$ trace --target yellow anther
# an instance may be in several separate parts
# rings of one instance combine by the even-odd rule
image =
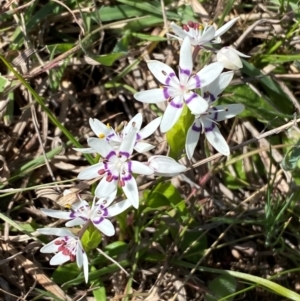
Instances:
[[[111,128],[110,124],[108,122],[106,126],[108,127],[106,128]]]
[[[198,27],[199,30],[203,30],[203,28],[204,28],[202,24],[199,24]]]
[[[105,134],[101,133],[97,136],[102,139],[105,138]]]

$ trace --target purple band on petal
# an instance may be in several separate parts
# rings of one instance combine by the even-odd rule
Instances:
[[[132,173],[132,163],[133,162],[129,161],[127,163],[127,168],[129,173]]]
[[[192,130],[196,132],[201,132],[201,126],[198,127],[195,122],[192,127]]]
[[[172,79],[172,77],[176,77],[176,74],[173,72],[169,74],[165,82],[166,85],[169,85]]]
[[[205,132],[209,132],[213,131],[216,126],[216,124],[212,122],[211,126],[210,127],[206,127],[204,128]]]
[[[216,120],[218,116],[218,112],[216,108],[212,107],[214,108],[209,109],[209,113],[212,113],[210,114],[209,114],[209,118],[215,120]],[[213,112],[214,111],[216,112]]]
[[[163,91],[164,97],[165,99],[169,99],[171,96],[168,90],[170,89],[167,87],[163,87]]]
[[[170,103],[170,105],[174,107],[179,109],[182,108],[183,104],[181,103],[178,104],[176,103],[172,100]]]
[[[187,104],[191,102],[195,97],[196,99],[198,95],[195,93],[193,93],[189,98],[185,99],[185,103]]]
[[[129,172],[127,175],[127,176],[122,177],[122,179],[124,182],[127,181],[131,180],[132,176]]]
[[[120,150],[119,155],[124,156],[127,158],[129,158],[130,154],[127,152],[121,151]]]
[[[106,157],[107,160],[109,160],[114,156],[116,156],[116,152],[115,151],[111,151]]]
[[[76,216],[76,212],[72,211],[70,214],[70,219],[74,219]]]
[[[96,224],[100,224],[104,219],[102,216],[101,217],[93,219],[93,223]]]
[[[140,140],[141,138],[141,136],[138,132],[136,135],[136,140]]]
[[[195,84],[195,88],[200,88],[201,86],[201,82],[200,78],[197,74],[194,76]]]
[[[183,74],[189,77],[191,75],[191,71],[188,69],[184,69],[180,68],[180,74]]]

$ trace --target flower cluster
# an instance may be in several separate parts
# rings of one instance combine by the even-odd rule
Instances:
[[[206,138],[217,151],[224,155],[230,155],[229,147],[218,127],[218,122],[231,118],[242,112],[244,108],[243,104],[215,105],[219,96],[230,83],[234,75],[233,71],[223,72],[224,68],[231,69],[241,68],[241,61],[239,56],[246,56],[231,48],[223,48],[218,51],[214,49],[214,45],[221,42],[220,36],[236,22],[237,17],[217,30],[211,25],[204,26],[191,22],[181,28],[172,22],[171,26],[178,40],[182,40],[179,62],[178,75],[167,65],[159,61],[154,60],[148,61],[148,67],[156,79],[162,84],[161,88],[138,92],[133,95],[135,99],[144,103],[156,103],[167,101],[168,105],[162,117],[158,117],[142,128],[143,114],[139,113],[127,123],[123,123],[116,130],[98,120],[90,118],[89,123],[96,137],[87,138],[88,148],[74,149],[83,153],[96,154],[97,162],[81,171],[78,176],[79,180],[100,179],[94,193],[95,197],[91,205],[78,195],[78,201],[72,205],[69,211],[42,209],[43,213],[51,217],[67,220],[65,227],[81,226],[81,230],[76,234],[65,228],[61,229],[47,228],[37,230],[42,234],[59,236],[40,250],[45,253],[56,253],[49,263],[53,265],[61,264],[67,261],[76,261],[79,268],[83,267],[85,280],[88,281],[88,258],[80,239],[90,224],[103,235],[110,236],[115,235],[115,228],[110,218],[122,213],[132,206],[139,208],[139,192],[136,180],[137,175],[172,177],[185,171],[186,167],[180,164],[170,157],[159,155],[150,156],[146,161],[141,162],[133,159],[135,151],[142,154],[151,150],[156,147],[145,140],[159,128],[163,133],[169,131],[179,119],[186,104],[195,120],[187,132],[185,148],[187,157],[192,159],[201,132],[205,134]],[[217,52],[217,62],[212,63],[195,73],[193,71],[195,51],[201,49]],[[126,200],[115,202],[118,191],[118,186],[122,190]]]

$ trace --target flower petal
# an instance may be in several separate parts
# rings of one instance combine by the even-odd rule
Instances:
[[[193,92],[187,92],[189,93],[185,93],[184,96],[185,102],[189,108],[192,114],[197,115],[199,115],[205,112],[208,108],[208,102],[203,98],[197,94]]]
[[[97,137],[101,139],[106,138],[106,136],[112,132],[114,132],[115,131],[97,119],[90,118],[89,121],[90,126],[93,131]]]
[[[224,90],[230,83],[233,77],[234,73],[233,71],[229,71],[227,72],[221,73],[219,77],[218,77],[211,83],[209,85],[202,89],[203,93],[208,92],[209,92],[210,96],[209,101],[210,99],[209,104],[210,104],[215,101]]]
[[[124,186],[122,187],[125,194],[127,198],[133,206],[133,207],[137,209],[139,206],[139,198],[138,189],[136,181],[132,175],[129,179],[125,180],[124,181]]]
[[[112,217],[117,215],[128,209],[132,204],[131,203],[131,202],[127,199],[120,202],[116,203],[108,208],[108,217]]]
[[[68,212],[59,210],[55,210],[51,209],[41,208],[40,210],[46,215],[52,217],[62,219],[69,219],[73,218],[71,216],[71,212]]]
[[[114,179],[110,182],[108,182],[105,177],[104,177],[97,186],[95,192],[95,196],[97,196],[99,198],[104,198],[111,195],[111,194],[116,193],[118,182],[119,181]]]
[[[109,155],[115,152],[111,145],[109,145],[107,141],[97,138],[88,138],[87,141],[88,145],[92,148],[96,150],[101,156],[101,157],[105,158]]]
[[[230,154],[230,150],[228,145],[226,141],[220,132],[216,123],[213,122],[206,118],[202,118],[202,122],[204,129],[206,137],[210,144],[220,153],[227,156]]]
[[[149,165],[154,171],[156,175],[169,177],[170,175],[171,177],[177,175],[182,172],[186,170],[186,167],[176,162],[173,158],[165,156],[159,155],[155,156],[153,156],[148,159]]]
[[[58,252],[59,245],[55,244],[55,242],[56,240],[60,240],[60,238],[58,238],[54,240],[50,242],[41,248],[40,251],[42,253],[54,253]]]
[[[173,31],[179,38],[183,40],[186,36],[188,36],[186,32],[187,31],[184,31],[182,27],[178,26],[176,23],[172,22],[171,23],[170,25]]]
[[[47,235],[64,236],[70,236],[75,238],[76,236],[69,230],[65,228],[40,228],[36,230],[43,235]]]
[[[156,147],[148,143],[144,142],[137,142],[135,146],[134,147],[135,150],[140,153],[143,153],[147,152],[152,149]]]
[[[138,132],[139,139],[143,139],[147,138],[155,132],[160,124],[162,119],[162,117],[158,117],[151,121],[151,122]]]
[[[179,81],[173,69],[167,65],[159,61],[155,60],[151,60],[147,62],[147,64],[149,69],[156,79],[165,85],[171,86],[175,85],[179,85]]]
[[[134,97],[135,99],[144,103],[157,103],[165,101],[166,99],[164,92],[164,90],[160,88],[156,89],[154,89],[138,92],[134,94]]]
[[[128,132],[128,133],[123,139],[121,143],[119,151],[119,155],[123,155],[121,156],[124,157],[124,161],[128,159],[131,155],[133,151],[134,146],[136,142],[137,135],[137,131],[135,130],[130,131],[132,132]]]
[[[87,221],[86,221],[79,217],[77,217],[69,221],[64,225],[67,227],[72,227],[80,225],[82,225],[86,224]]]
[[[84,252],[82,256],[83,256],[83,267],[84,275],[86,283],[88,283],[88,279],[89,273],[88,274],[89,266],[88,261],[87,254]]]
[[[232,27],[240,17],[237,17],[233,19],[226,23],[218,29],[215,33],[214,37],[216,38],[222,35]]]
[[[160,129],[163,133],[168,131],[172,128],[179,118],[182,112],[183,108],[183,99],[179,96],[171,100],[171,101],[168,105],[165,111],[160,125]]]
[[[96,222],[92,221],[95,227],[101,231],[101,232],[107,236],[113,236],[115,233],[115,229],[111,221],[107,219],[103,219],[98,223],[94,223]]]
[[[227,105],[224,105],[216,106],[213,108],[220,112],[218,112],[217,118],[215,118],[216,121],[220,121],[231,118],[242,112],[245,108],[243,104],[231,104]]]
[[[49,263],[51,265],[60,265],[70,260],[70,256],[66,255],[65,256],[62,252],[58,252],[60,253],[55,254],[51,259]]]
[[[78,179],[83,180],[88,180],[99,177],[100,175],[98,172],[104,168],[104,166],[103,162],[100,162],[98,163],[88,167],[80,172],[77,177]]]
[[[192,73],[193,65],[192,56],[192,52],[190,39],[189,37],[185,37],[182,44],[180,49],[179,74],[180,84],[185,85],[190,77]]]
[[[206,66],[198,72],[198,73],[191,77],[186,87],[187,88],[192,89],[205,87],[215,80],[221,73],[224,67],[224,65],[223,64],[219,62],[215,62]]]
[[[192,125],[189,129],[187,133],[187,136],[185,146],[187,156],[190,160],[193,157],[194,151],[196,147],[199,140],[200,135],[201,131],[201,124],[199,119],[195,119],[194,123]]]
[[[223,48],[217,52],[217,60],[218,62],[222,62],[225,68],[232,70],[236,70],[241,68],[243,67],[241,59],[235,51],[232,51],[232,48],[225,47]]]
[[[200,39],[198,41],[198,45],[202,45],[206,44],[211,41],[214,37],[215,35],[215,31],[216,31],[214,26],[208,25],[208,28],[206,28]]]
[[[153,174],[153,170],[148,166],[141,162],[137,161],[130,161],[131,165],[130,168],[133,173],[135,173],[145,175],[149,175]]]
[[[124,137],[130,131],[131,131],[133,127],[138,132],[140,129],[142,124],[143,118],[142,114],[140,113],[138,113],[132,118],[124,128],[122,132]]]
[[[74,148],[72,149],[78,152],[90,154],[97,152],[93,149],[91,148]]]

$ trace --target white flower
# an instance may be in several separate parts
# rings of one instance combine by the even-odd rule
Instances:
[[[116,150],[104,140],[93,138],[88,138],[88,145],[98,153],[100,154],[103,159],[102,161],[87,168],[79,173],[78,179],[85,180],[89,180],[103,175],[102,179],[95,190],[95,195],[100,198],[109,196],[111,194],[116,192],[118,184],[122,187],[123,191],[128,199],[135,208],[138,208],[139,204],[139,199],[137,183],[133,175],[133,173],[145,175],[149,175],[153,174],[153,170],[141,162],[130,160],[136,140],[136,131],[131,131],[122,140],[119,150]]]
[[[43,229],[37,229],[38,232],[45,235],[54,235],[59,237],[55,239],[46,245],[41,248],[40,252],[45,253],[56,253],[50,261],[50,265],[60,265],[68,261],[76,261],[78,267],[80,268],[83,266],[84,275],[86,283],[88,282],[88,260],[87,255],[82,246],[80,239],[67,229],[57,228],[45,228]]]
[[[117,132],[108,125],[103,124],[102,122],[97,119],[90,118],[89,121],[91,127],[96,136],[100,139],[104,140],[116,149],[119,148],[124,137],[134,128],[137,132],[136,142],[133,148],[140,153],[146,152],[156,147],[144,141],[142,141],[152,135],[158,127],[161,121],[161,117],[156,118],[149,123],[148,125],[141,129],[142,121],[142,114],[138,113],[131,119],[121,132]],[[91,148],[73,148],[77,151],[84,153],[93,153],[96,151]]]
[[[130,201],[126,200],[111,205],[115,197],[115,194],[113,194],[106,198],[100,198],[95,204],[95,197],[93,202],[92,207],[84,200],[80,198],[79,202],[74,203],[72,207],[70,212],[65,211],[48,209],[40,209],[43,213],[49,216],[56,218],[70,220],[64,226],[71,227],[79,225],[83,225],[90,220],[96,228],[108,236],[111,236],[115,234],[115,229],[109,218],[117,215],[129,208],[131,205]]]
[[[229,105],[221,105],[213,107],[209,107],[205,113],[195,116],[195,120],[194,122],[188,131],[187,136],[186,143],[185,147],[188,158],[191,159],[193,155],[196,146],[198,142],[201,131],[204,131],[205,135],[207,139],[214,148],[219,152],[224,155],[229,155],[230,151],[229,147],[226,141],[218,129],[217,122],[234,117],[235,116],[244,110],[244,105],[240,104],[231,104]],[[233,76],[233,71],[223,73],[213,82],[209,86],[202,90],[204,96],[207,100],[209,106],[215,102],[219,95],[229,84]]]
[[[158,103],[167,100],[169,103],[163,116],[160,127],[162,132],[166,132],[171,129],[181,115],[184,103],[187,105],[193,114],[203,114],[207,109],[207,102],[199,95],[191,90],[205,87],[219,76],[223,69],[223,64],[218,62],[208,65],[196,74],[192,75],[193,65],[190,40],[187,36],[181,44],[179,66],[179,75],[177,77],[174,71],[167,65],[161,62],[153,60],[148,62],[148,67],[157,80],[165,85],[161,88],[138,92],[133,96],[138,100],[145,103]]]
[[[217,53],[217,60],[218,62],[222,62],[224,66],[226,69],[235,70],[239,69],[243,67],[240,57],[248,58],[251,56],[248,56],[242,53],[231,47],[222,47]]]
[[[189,37],[191,41],[191,45],[196,46],[204,46],[210,43],[220,43],[221,41],[220,36],[230,29],[236,22],[240,18],[238,17],[228,22],[221,27],[217,31],[213,25],[206,24],[204,27],[201,24],[191,21],[181,27],[172,22],[171,27],[176,35],[177,36],[173,36],[178,39],[183,40],[187,37]]]
[[[153,156],[148,159],[149,167],[150,167],[154,170],[154,174],[158,176],[163,176],[170,177],[175,176],[186,170],[186,167],[176,162],[173,158],[165,156],[159,155],[155,155],[157,156]]]

